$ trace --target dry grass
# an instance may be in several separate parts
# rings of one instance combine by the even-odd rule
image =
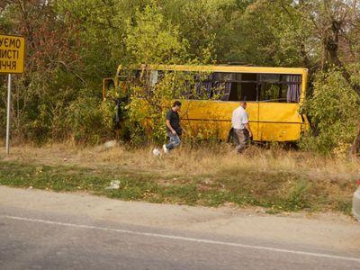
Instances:
[[[169,155],[153,156],[152,151],[153,147],[148,147],[141,149],[128,149],[124,146],[117,146],[106,150],[103,146],[83,148],[68,144],[52,144],[41,147],[36,147],[27,145],[10,148],[10,156],[6,157],[4,147],[0,151],[0,160],[29,162],[50,165],[63,165],[69,164],[84,167],[108,167],[119,166],[126,167],[132,170],[153,171],[183,175],[193,175],[215,174],[228,171],[249,172],[281,172],[299,174],[306,174],[308,178],[315,180],[348,182],[360,177],[360,163],[358,159],[329,158],[299,151],[288,151],[280,149],[267,149],[256,147],[250,147],[244,155],[237,155],[232,147],[228,145],[205,147],[194,149],[183,147],[174,151]]]
[[[351,197],[355,187],[355,180],[360,178],[360,163],[356,159],[328,158],[298,151],[287,151],[275,147],[268,149],[251,146],[244,155],[237,155],[231,146],[226,145],[205,146],[193,149],[186,147],[175,150],[169,155],[153,156],[151,147],[135,150],[120,146],[108,149],[102,146],[90,148],[82,148],[69,144],[54,144],[41,147],[25,146],[19,146],[11,148],[11,155],[6,158],[4,148],[0,152],[0,162],[12,162],[24,164],[45,165],[56,167],[62,166],[66,167],[73,166],[80,168],[96,170],[107,175],[131,175],[136,183],[147,181],[157,187],[147,188],[139,198],[146,200],[150,198],[156,198],[160,202],[166,201],[178,203],[217,205],[230,202],[242,205],[260,205],[277,211],[282,209],[291,210],[303,209],[320,210],[338,210],[349,213]],[[175,194],[177,196],[175,200],[168,199]],[[111,194],[115,197],[120,194]]]

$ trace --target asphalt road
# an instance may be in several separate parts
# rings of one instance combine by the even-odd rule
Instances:
[[[7,204],[0,200],[0,269],[112,269],[290,269],[360,269],[360,252],[355,250],[347,251],[332,250],[311,244],[291,244],[287,242],[266,240],[245,236],[240,234],[232,235],[219,234],[208,231],[197,231],[159,226],[136,225],[132,224],[126,219],[110,220],[89,215],[83,212],[75,213],[69,209],[69,213],[52,209],[35,209],[22,204]],[[64,193],[64,200],[68,199]]]

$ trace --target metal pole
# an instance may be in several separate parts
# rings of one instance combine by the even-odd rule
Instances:
[[[10,112],[11,94],[11,74],[8,74],[8,90],[7,107],[7,120],[6,137],[6,154],[9,155],[9,147],[10,129]]]

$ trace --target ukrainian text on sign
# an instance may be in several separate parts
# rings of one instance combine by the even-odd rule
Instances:
[[[0,73],[23,73],[24,69],[25,43],[25,38],[16,36],[0,35]]]

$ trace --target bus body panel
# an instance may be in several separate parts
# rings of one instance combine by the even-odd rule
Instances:
[[[263,103],[259,102],[258,135],[259,141],[294,141],[299,140],[301,131],[302,129],[303,121],[300,114],[298,113],[299,107],[299,103]]]
[[[253,141],[294,141],[299,140],[301,132],[303,128],[303,121],[298,112],[299,104],[293,103],[272,103],[248,102],[246,110],[249,116],[249,124],[253,134]],[[197,101],[181,100],[183,105],[180,112],[182,124],[187,130],[189,136],[209,139],[213,138],[225,141],[227,140],[231,126],[232,113],[240,104],[239,102],[219,101]]]
[[[231,126],[231,120],[233,111],[240,106],[240,102],[218,101],[196,100],[181,100],[182,104],[181,112],[180,113],[182,125],[186,128],[189,136],[199,137],[206,139],[212,138],[226,141],[228,137]],[[257,128],[258,106],[256,102],[248,102],[247,113],[248,111],[250,125],[254,135],[257,134]],[[253,139],[258,139],[256,135]]]

